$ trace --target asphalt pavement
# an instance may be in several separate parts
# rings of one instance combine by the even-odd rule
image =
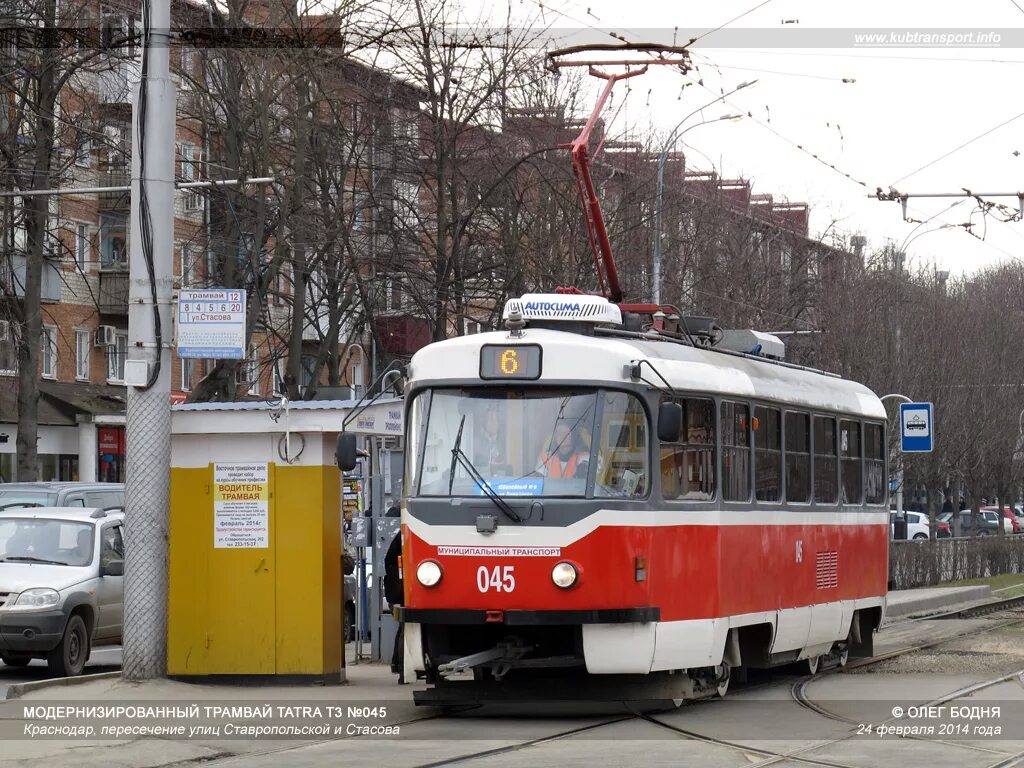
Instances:
[[[22,683],[44,680],[51,678],[45,660],[32,660],[28,667],[10,667],[0,662],[0,701],[5,699],[9,686]],[[122,649],[120,645],[114,646],[103,646],[93,649],[89,660],[86,665],[85,674],[92,674],[115,671],[119,670],[122,662]]]

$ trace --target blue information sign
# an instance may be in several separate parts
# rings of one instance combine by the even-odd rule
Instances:
[[[488,482],[488,486],[497,494],[501,496],[540,496],[543,492],[544,479],[540,477],[521,477],[523,478],[495,479]],[[477,482],[477,495],[485,495],[481,485]]]
[[[901,451],[906,452],[932,452],[934,436],[933,403],[902,403],[900,407],[900,417]]]

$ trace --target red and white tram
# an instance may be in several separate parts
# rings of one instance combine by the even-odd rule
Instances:
[[[680,333],[626,330],[619,307],[598,296],[533,294],[508,303],[505,330],[442,341],[424,348],[412,358],[407,385],[407,474],[402,511],[406,677],[423,671],[432,687],[418,702],[464,701],[525,691],[550,697],[692,698],[723,693],[737,670],[804,661],[813,673],[820,659],[843,663],[848,655],[871,656],[873,635],[885,608],[889,530],[884,406],[870,390],[856,383],[770,358],[782,344],[766,334],[724,332],[694,338],[692,327]]]

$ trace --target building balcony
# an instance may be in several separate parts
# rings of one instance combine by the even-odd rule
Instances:
[[[112,191],[99,193],[99,209],[110,211],[128,211],[130,207],[130,191]],[[131,181],[129,168],[123,166],[109,168],[100,174],[97,186],[104,187],[113,187],[130,186]]]
[[[129,273],[127,268],[105,267],[99,271],[99,286],[98,307],[100,314],[127,315],[128,311],[129,285]]]

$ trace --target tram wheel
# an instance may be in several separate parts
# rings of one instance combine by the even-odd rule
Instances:
[[[804,672],[812,676],[818,673],[820,659],[820,655],[815,655],[804,660],[803,664],[804,668]]]
[[[717,680],[716,693],[719,698],[724,698],[728,690],[732,674],[731,667],[724,663],[716,668]]]
[[[849,655],[849,646],[844,644],[841,649],[838,656],[838,666],[841,668],[846,666],[848,661]]]

